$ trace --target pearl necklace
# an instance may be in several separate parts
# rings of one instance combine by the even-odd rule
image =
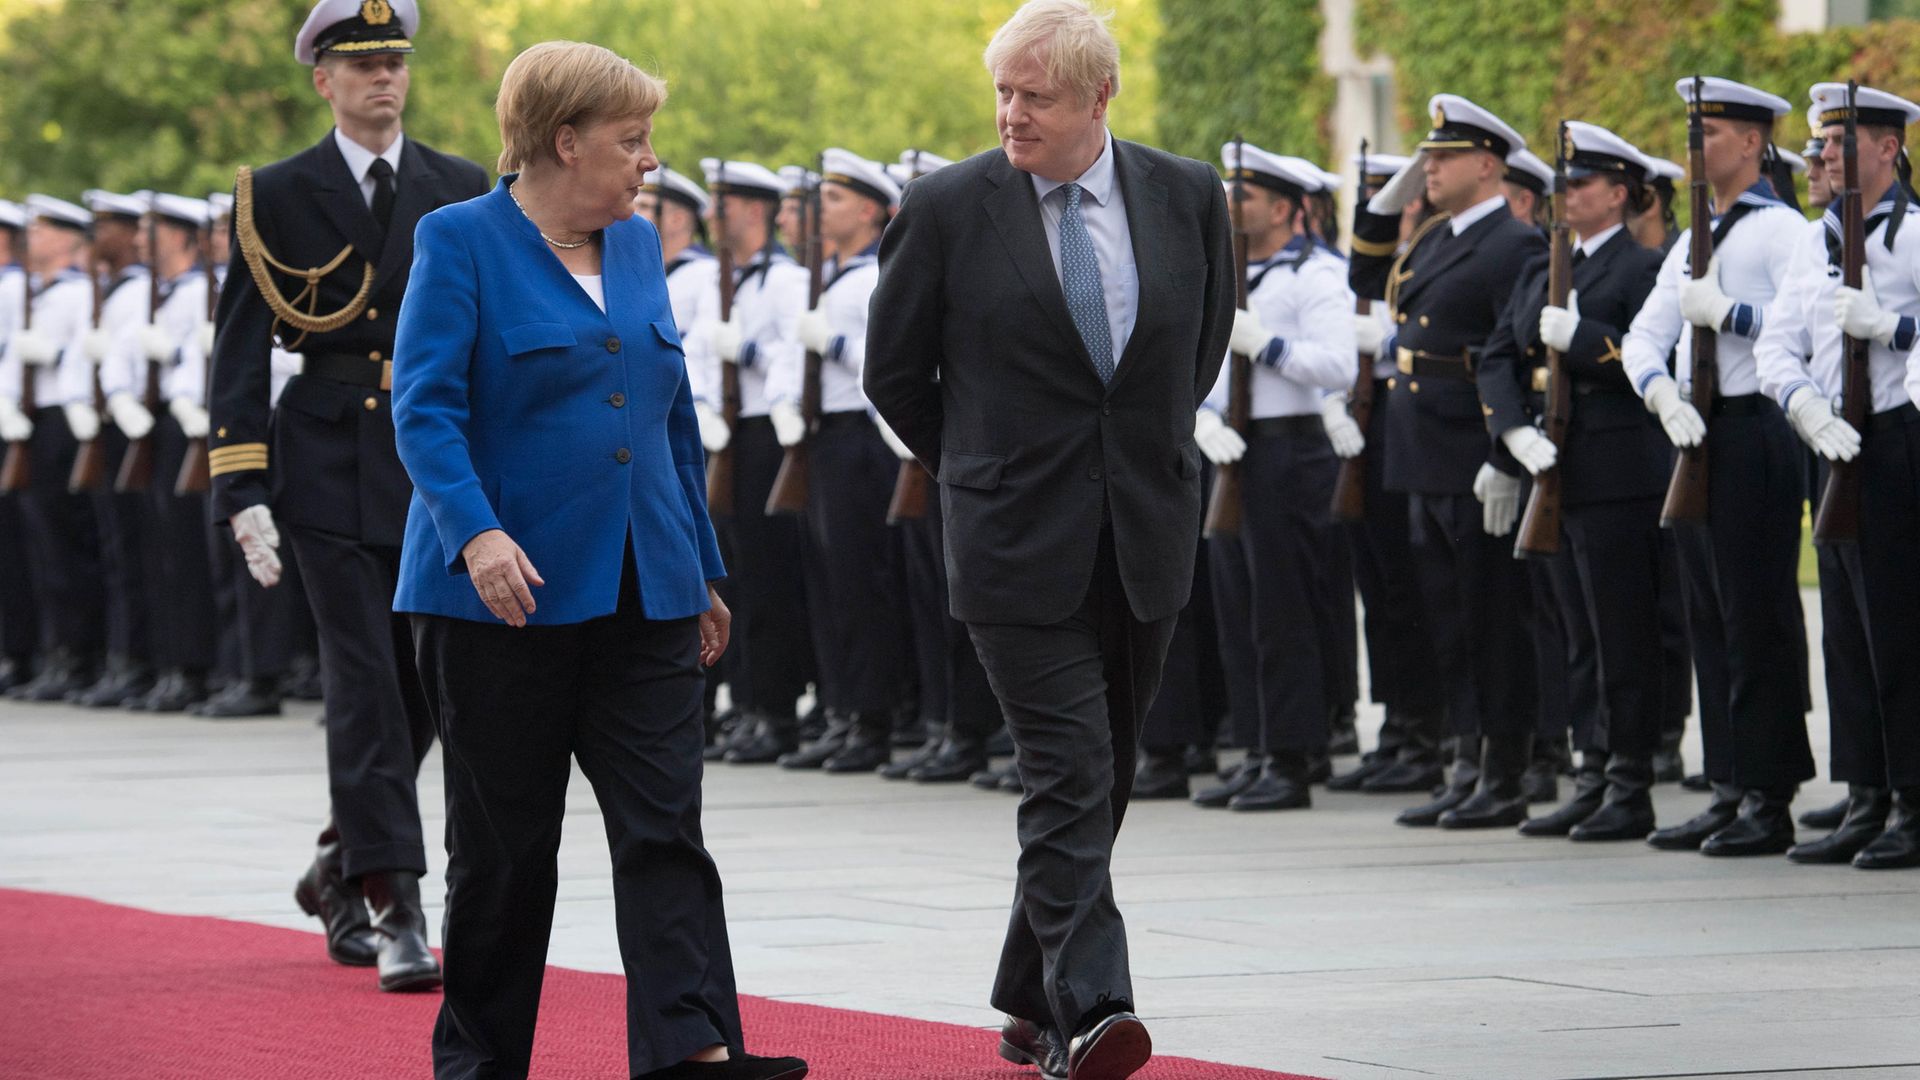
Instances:
[[[543,231],[539,233],[544,242],[557,249],[570,250],[577,249],[586,245],[593,239],[593,234],[589,234],[584,238],[575,242],[561,242],[547,236]],[[533,220],[518,199],[513,189],[517,186],[517,180],[514,184],[510,184],[508,191],[510,197],[523,215],[532,224]],[[536,232],[540,231],[536,223]]]

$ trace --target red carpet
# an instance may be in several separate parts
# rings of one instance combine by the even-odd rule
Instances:
[[[353,1080],[430,1077],[429,1039],[439,995],[380,995],[369,971],[343,968],[326,962],[315,934],[214,918],[169,916],[64,896],[0,889],[0,1075],[12,1080]],[[999,1062],[992,1034],[966,1027],[742,996],[741,1005],[750,1049],[803,1055],[819,1080],[1018,1080],[1038,1073]],[[533,1076],[615,1080],[626,1075],[622,977],[550,967],[546,978]],[[1286,1074],[1161,1057],[1138,1080],[1289,1080]]]

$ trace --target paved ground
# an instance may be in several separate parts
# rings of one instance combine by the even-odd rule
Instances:
[[[1459,835],[1403,830],[1389,820],[1405,799],[1320,794],[1312,812],[1252,817],[1149,802],[1134,809],[1117,858],[1118,892],[1131,929],[1139,1000],[1163,1051],[1346,1080],[1574,1080],[1751,1076],[1852,1080],[1920,1079],[1920,876],[1656,853],[1637,844],[1588,848],[1503,834]],[[1012,887],[1012,798],[967,790],[724,766],[709,771],[706,827],[722,869],[743,992],[983,1026],[998,1020],[983,1004]],[[73,893],[160,910],[309,928],[288,897],[327,793],[311,710],[284,719],[223,723],[9,704],[0,707],[0,885]],[[604,843],[588,786],[577,777],[570,798],[552,962],[585,969],[618,971]],[[421,785],[430,837],[440,830],[437,756]],[[1665,821],[1693,812],[1699,797],[1663,787],[1658,798]],[[1802,806],[1825,804],[1839,789],[1821,782],[1802,794]],[[1824,763],[1825,715],[1814,716],[1819,758]]]

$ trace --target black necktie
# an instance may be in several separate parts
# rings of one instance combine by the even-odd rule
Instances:
[[[375,186],[371,204],[371,209],[374,217],[384,233],[390,224],[394,203],[393,168],[385,158],[376,158],[369,169],[369,174],[374,180]]]
[[[1587,254],[1584,248],[1576,248],[1571,257],[1571,265],[1575,267],[1579,266],[1586,258]]]

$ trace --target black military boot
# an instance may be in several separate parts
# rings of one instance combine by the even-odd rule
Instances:
[[[1600,808],[1591,816],[1571,829],[1569,838],[1578,842],[1600,842],[1644,839],[1655,827],[1655,815],[1650,792],[1652,784],[1652,767],[1650,759],[1615,753],[1609,757],[1605,774],[1607,786]]]
[[[379,938],[371,926],[367,908],[360,889],[347,882],[342,876],[340,843],[334,840],[318,846],[315,861],[297,882],[294,897],[304,912],[321,920],[326,929],[326,952],[335,963],[357,967],[373,966],[377,962]]]
[[[796,749],[799,744],[797,719],[793,715],[750,714],[751,726],[749,731],[725,750],[723,756],[725,762],[737,764],[763,764],[775,762],[783,755]]]
[[[1182,751],[1161,751],[1145,750],[1140,755],[1136,768],[1131,797],[1133,801],[1148,800],[1187,799],[1190,795],[1189,778]]]
[[[1830,835],[1819,840],[1796,845],[1788,851],[1788,858],[1796,863],[1809,864],[1842,864],[1851,862],[1856,855],[1885,831],[1892,807],[1892,799],[1890,789],[1853,783],[1849,788],[1849,806],[1841,825]]]
[[[31,679],[7,691],[7,696],[17,700],[36,702],[57,702],[66,700],[69,695],[87,688],[93,681],[92,665],[69,649],[55,648],[46,655],[38,673]]]
[[[1920,788],[1896,788],[1892,795],[1892,808],[1885,831],[1859,851],[1853,858],[1852,866],[1862,869],[1894,869],[1920,867]]]
[[[1530,837],[1566,837],[1574,827],[1593,815],[1602,805],[1607,786],[1605,776],[1608,754],[1597,751],[1584,751],[1574,777],[1575,789],[1571,800],[1552,813],[1530,819],[1519,826],[1519,834]]]
[[[1451,776],[1445,786],[1437,791],[1430,802],[1401,811],[1396,817],[1396,823],[1412,827],[1431,827],[1437,824],[1442,815],[1467,801],[1477,789],[1480,773],[1481,739],[1460,735],[1455,741],[1455,754]]]
[[[825,715],[826,727],[817,737],[800,745],[797,749],[778,756],[778,764],[785,769],[817,769],[841,750],[852,733],[856,719],[854,715],[830,709]]]
[[[1713,787],[1713,797],[1707,808],[1699,814],[1681,824],[1654,832],[1646,839],[1649,845],[1661,850],[1678,851],[1698,851],[1706,839],[1732,824],[1738,817],[1746,791],[1731,784],[1715,783]]]
[[[1705,839],[1698,849],[1705,855],[1722,857],[1783,854],[1795,844],[1795,827],[1790,807],[1798,785],[1747,790],[1735,821]]]
[[[366,875],[362,881],[362,889],[372,913],[371,923],[379,938],[377,961],[379,988],[386,992],[424,991],[440,987],[442,980],[441,969],[427,942],[425,917],[421,907],[418,873],[391,871]]]
[[[1234,797],[1247,790],[1259,779],[1267,760],[1266,754],[1250,750],[1242,762],[1229,771],[1219,784],[1207,787],[1192,795],[1191,801],[1202,807],[1217,808],[1226,807]]]
[[[755,732],[756,718],[745,709],[730,709],[722,712],[716,717],[715,728],[703,750],[703,760],[714,761],[723,760],[728,751],[746,742]]]
[[[1511,827],[1527,820],[1528,798],[1523,784],[1530,753],[1530,737],[1485,739],[1477,788],[1465,801],[1440,815],[1437,823],[1441,828],[1456,830]]]
[[[1845,819],[1851,800],[1844,797],[1837,802],[1828,806],[1804,812],[1798,818],[1799,824],[1808,828],[1831,831],[1838,828]]]
[[[1662,733],[1660,748],[1652,755],[1651,764],[1653,782],[1658,784],[1682,782],[1686,778],[1685,766],[1680,747],[1684,731],[1667,731]]]
[[[956,783],[968,780],[973,774],[987,768],[988,758],[984,742],[973,736],[950,736],[938,742],[932,757],[913,768],[907,777],[917,783]]]
[[[1314,755],[1279,750],[1269,756],[1253,782],[1229,800],[1228,809],[1240,812],[1304,809],[1311,807],[1310,786]]]
[[[1331,757],[1354,755],[1360,753],[1360,744],[1357,732],[1356,718],[1351,706],[1336,711],[1331,720],[1329,741],[1325,753]]]
[[[872,773],[891,759],[892,718],[887,712],[854,714],[849,732],[841,747],[822,762],[823,771],[833,774]]]
[[[1522,789],[1529,804],[1546,804],[1558,801],[1558,778],[1562,775],[1573,775],[1572,750],[1566,734],[1554,739],[1543,739],[1536,737],[1530,759],[1521,780]]]
[[[1391,758],[1379,769],[1359,781],[1358,789],[1366,793],[1395,794],[1431,791],[1443,784],[1445,777],[1438,744],[1434,735],[1437,725],[1432,718],[1407,717],[1402,723],[1403,739]],[[1328,783],[1330,788],[1342,778],[1336,777]]]
[[[1186,747],[1182,754],[1182,760],[1188,776],[1203,775],[1218,772],[1218,752],[1212,748],[1195,744]]]
[[[217,693],[189,709],[190,714],[209,719],[232,719],[281,715],[281,680],[269,677],[237,678]]]

